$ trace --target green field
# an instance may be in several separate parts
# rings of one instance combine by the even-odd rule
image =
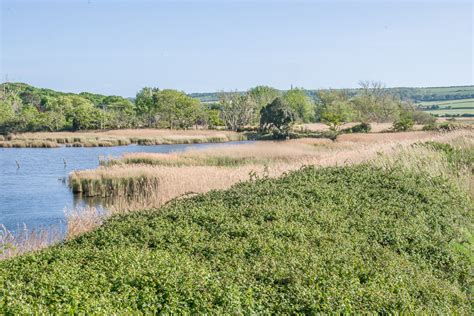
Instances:
[[[450,109],[430,110],[426,110],[426,112],[436,115],[441,116],[460,116],[466,114],[470,115],[474,115],[474,108],[470,109]]]
[[[216,191],[185,200],[176,201],[157,211],[146,211],[115,217],[98,229],[66,243],[35,253],[0,262],[0,314],[127,314],[139,311],[144,313],[209,314],[276,314],[355,313],[386,313],[395,312],[437,314],[468,314],[472,311],[470,297],[471,271],[470,252],[460,244],[472,224],[472,204],[467,195],[446,179],[397,169],[383,170],[370,165],[319,169],[309,167],[277,179],[261,179],[240,184],[227,191]],[[445,145],[439,147],[453,158],[457,153]]]
[[[421,102],[417,104],[421,109],[429,113],[440,116],[451,116],[470,115],[474,115],[474,98],[468,98],[470,99],[451,100],[443,101],[439,101]]]
[[[438,105],[441,108],[451,107],[452,108],[474,108],[474,98],[468,98],[470,99],[451,100],[443,101],[439,101],[421,102],[418,104],[422,107],[427,107],[434,106]]]

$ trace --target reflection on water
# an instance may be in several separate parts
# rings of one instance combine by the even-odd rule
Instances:
[[[74,207],[91,205],[100,207],[104,201],[100,199],[84,199],[77,195],[72,194],[67,185],[67,178],[69,173],[74,170],[96,168],[99,164],[99,156],[106,156],[118,157],[124,153],[133,152],[157,152],[162,153],[182,151],[192,148],[204,148],[220,146],[230,146],[249,142],[233,142],[218,144],[197,144],[142,146],[135,145],[116,147],[70,148],[65,147],[48,149],[44,148],[0,148],[0,224],[4,225],[11,230],[15,230],[19,227],[25,225],[29,228],[54,225],[64,225],[64,211],[73,209]]]

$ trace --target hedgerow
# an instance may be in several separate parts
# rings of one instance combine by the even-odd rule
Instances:
[[[290,313],[349,312],[470,313],[471,254],[458,246],[468,242],[463,234],[473,223],[472,204],[468,196],[442,179],[364,166],[318,169],[309,167],[277,179],[262,179],[237,185],[226,191],[217,191],[170,203],[163,208],[113,217],[102,227],[68,242],[41,251],[0,262],[0,313],[125,313],[139,311],[147,313]]]

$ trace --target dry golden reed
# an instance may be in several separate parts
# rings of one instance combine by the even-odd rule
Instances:
[[[0,224],[0,260],[23,254],[24,253],[38,250],[54,244],[63,239],[64,235],[63,231],[60,226],[55,225],[53,226],[34,229],[29,229],[25,224],[14,232],[7,229],[4,225]]]
[[[397,161],[413,169],[428,168],[430,160],[442,164],[441,155],[432,150],[410,146],[421,141],[434,141],[446,143],[463,142],[464,146],[472,146],[473,135],[471,131],[458,131],[449,133],[422,132],[370,134],[352,134],[344,135],[335,142],[319,139],[303,139],[280,142],[259,142],[237,146],[228,146],[199,151],[194,150],[181,153],[163,154],[129,154],[107,166],[91,170],[78,171],[71,175],[70,183],[83,186],[83,190],[89,186],[96,190],[89,195],[109,195],[111,190],[116,190],[118,198],[108,208],[108,215],[123,212],[159,207],[169,201],[185,195],[207,192],[211,190],[228,188],[236,183],[258,176],[278,177],[284,173],[309,165],[314,165],[323,167],[348,165],[371,161],[377,164],[393,165]],[[142,182],[144,186],[137,185],[132,192],[128,192],[126,183],[134,182],[134,178]],[[217,165],[213,163],[219,159],[231,162],[227,165]],[[439,165],[437,171],[448,173],[447,169]],[[239,159],[245,163],[232,163]],[[380,160],[380,156],[392,158]],[[81,217],[76,217],[72,220],[81,220]],[[134,159],[142,163],[133,163]],[[428,157],[418,157],[424,154]],[[142,181],[149,178],[148,182]]]
[[[7,140],[0,141],[0,147],[55,147],[62,145],[73,147],[95,147],[120,146],[132,144],[148,145],[171,144],[181,144],[225,142],[245,139],[245,135],[229,131],[195,129],[197,130],[170,130],[148,129],[126,129],[122,130],[98,131],[70,132],[35,132],[15,134],[9,135]]]

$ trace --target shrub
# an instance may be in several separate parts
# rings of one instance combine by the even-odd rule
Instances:
[[[423,130],[426,131],[433,131],[448,132],[453,131],[457,129],[462,128],[462,126],[452,122],[442,122],[444,123],[436,124],[428,124],[424,126],[423,125]]]
[[[352,127],[344,129],[342,132],[345,133],[369,133],[371,130],[371,125],[368,123],[361,123]]]
[[[412,114],[412,118],[416,124],[434,124],[436,121],[436,117],[426,112],[415,110]]]
[[[399,119],[393,123],[393,130],[397,132],[399,132],[408,131],[412,129],[414,125],[414,121],[409,117],[400,117],[400,119]]]

